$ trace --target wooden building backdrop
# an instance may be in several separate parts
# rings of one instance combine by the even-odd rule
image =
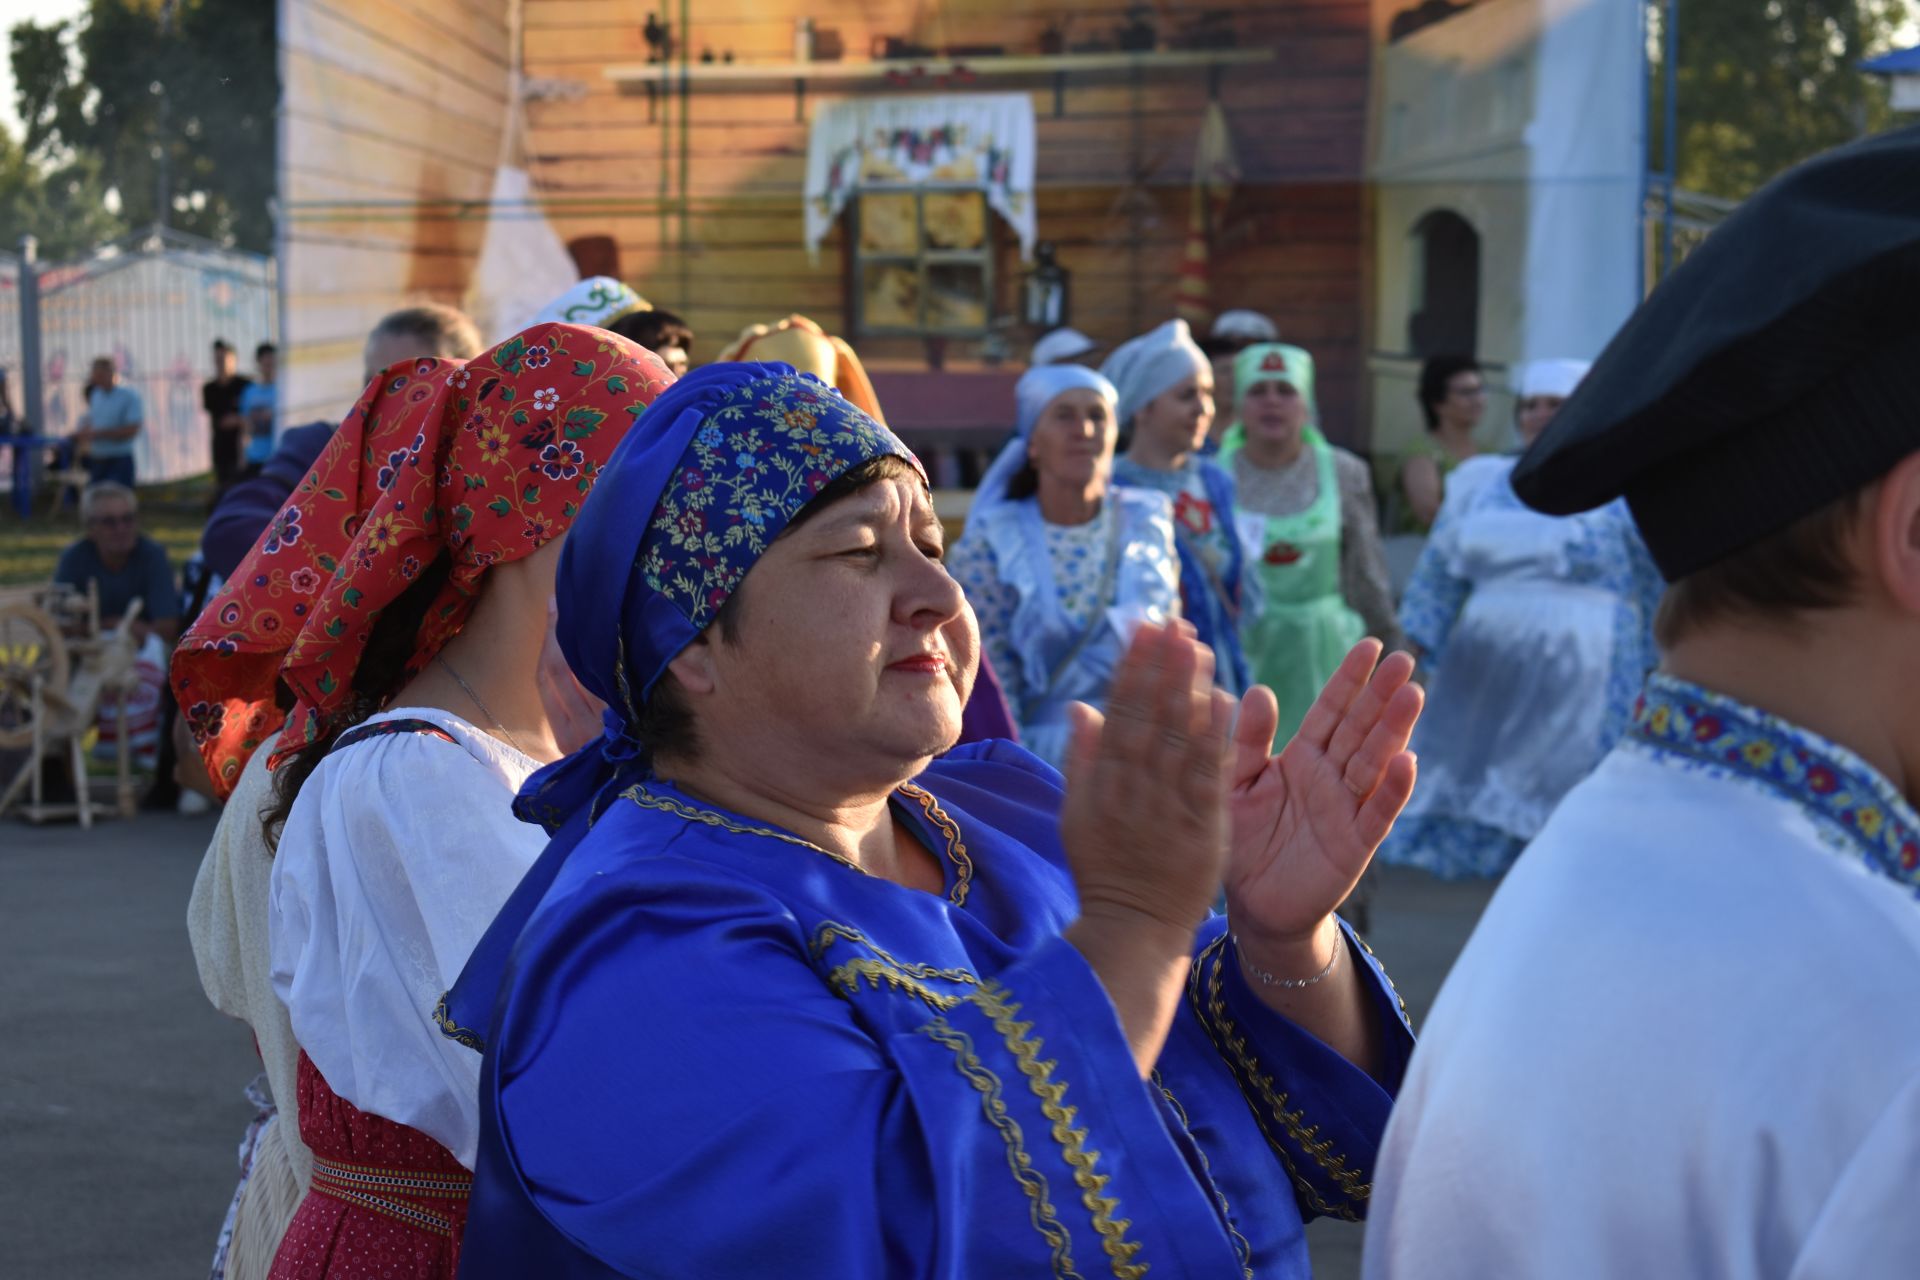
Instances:
[[[281,159],[291,416],[321,416],[353,393],[361,337],[378,314],[408,298],[464,299],[489,218],[528,218],[532,210],[487,207],[506,129],[516,43],[527,88],[522,145],[508,148],[531,176],[538,208],[561,238],[692,323],[706,359],[743,326],[800,310],[837,333],[850,328],[846,230],[830,233],[816,263],[802,245],[802,193],[809,136],[791,80],[701,82],[702,52],[743,65],[792,62],[796,19],[813,18],[815,46],[859,62],[886,36],[931,49],[997,45],[1010,54],[1036,54],[1049,27],[1070,47],[1114,43],[1136,7],[1121,0],[841,0],[675,0],[281,0],[286,103]],[[1333,438],[1365,446],[1362,397],[1370,241],[1364,179],[1372,40],[1369,0],[1165,0],[1150,9],[1163,48],[1208,12],[1226,11],[1237,51],[1272,49],[1272,60],[1217,69],[1188,66],[947,82],[945,90],[1030,91],[1038,123],[1038,230],[1072,274],[1072,323],[1109,343],[1170,317],[1189,229],[1193,156],[1210,93],[1225,106],[1242,178],[1213,235],[1211,305],[1260,309],[1319,359],[1322,415]],[[643,28],[655,12],[690,49],[695,79],[685,96],[615,83],[608,68],[644,66],[652,52]],[[891,339],[861,345],[874,365],[921,364],[919,346]],[[1007,236],[998,305],[1017,311],[1020,264]],[[887,87],[809,84],[805,102]],[[948,363],[963,366],[978,353],[956,343]]]

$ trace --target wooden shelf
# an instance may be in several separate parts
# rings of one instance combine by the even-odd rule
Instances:
[[[792,83],[796,98],[796,119],[804,119],[804,99],[809,85],[932,85],[946,78],[985,79],[1023,77],[1052,77],[1055,96],[1055,117],[1063,115],[1065,82],[1069,76],[1119,72],[1142,73],[1206,70],[1214,81],[1225,67],[1255,65],[1274,61],[1276,50],[1270,48],[1176,51],[1080,53],[1076,54],[844,61],[744,63],[660,63],[608,65],[602,74],[622,91],[656,94],[663,88],[671,92],[685,79],[686,86],[722,90],[752,84]]]

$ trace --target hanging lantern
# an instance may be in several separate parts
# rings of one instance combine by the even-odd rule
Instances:
[[[1023,296],[1022,319],[1026,325],[1041,333],[1068,325],[1070,321],[1070,272],[1056,262],[1055,247],[1049,242],[1044,242],[1036,247],[1034,267],[1025,276]]]

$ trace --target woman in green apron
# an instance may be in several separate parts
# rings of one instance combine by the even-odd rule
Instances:
[[[1299,347],[1259,343],[1236,356],[1237,417],[1221,444],[1220,461],[1234,473],[1238,494],[1238,530],[1258,587],[1259,611],[1243,619],[1241,635],[1254,679],[1273,688],[1279,701],[1282,729],[1295,730],[1320,688],[1361,635],[1374,634],[1391,648],[1404,643],[1394,613],[1368,467],[1359,458],[1326,442],[1316,426],[1313,358]]]

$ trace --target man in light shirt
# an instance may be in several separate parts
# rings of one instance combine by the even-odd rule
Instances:
[[[276,381],[277,349],[272,343],[262,342],[256,350],[257,378],[243,390],[240,401],[240,411],[245,423],[246,439],[245,458],[247,475],[256,475],[274,452],[274,428],[277,409],[277,390]]]
[[[88,456],[87,467],[92,483],[113,482],[132,488],[135,483],[135,456],[137,440],[143,429],[144,408],[137,392],[120,381],[113,358],[104,356],[94,359],[87,388],[87,408],[75,437],[77,448]]]

